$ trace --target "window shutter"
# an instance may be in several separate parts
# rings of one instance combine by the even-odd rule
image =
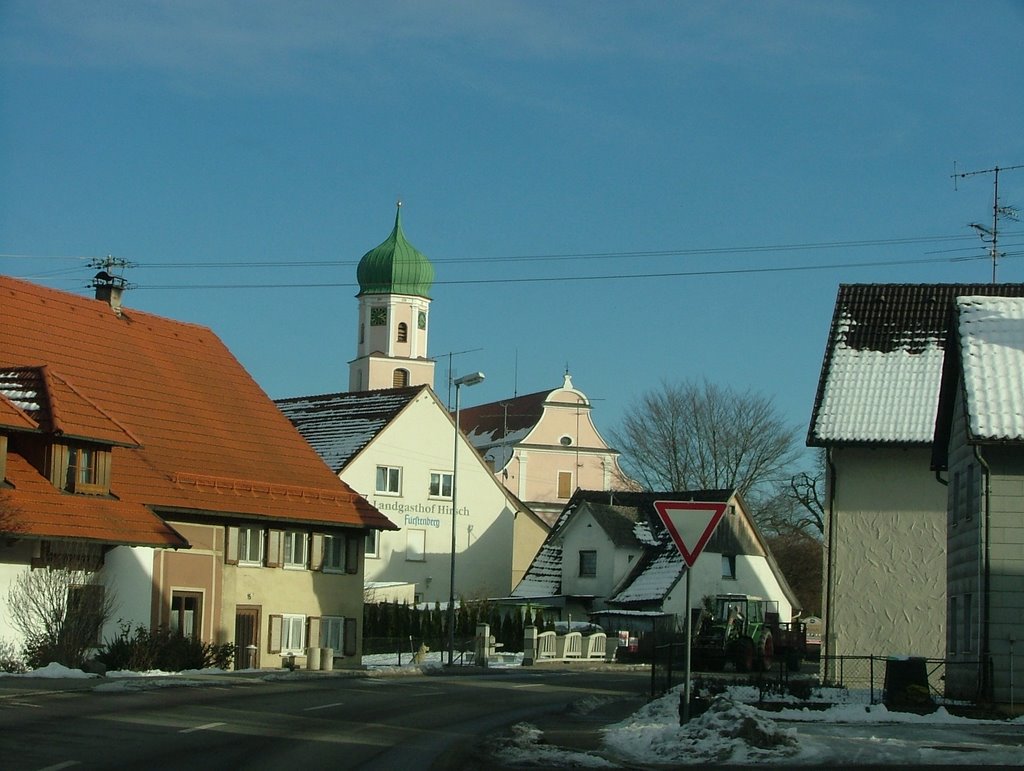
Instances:
[[[283,531],[270,529],[267,533],[266,566],[274,568],[281,566],[281,560]]]
[[[323,567],[324,545],[324,538],[323,534],[314,532],[312,535],[310,557],[310,570],[317,571],[322,571]]]
[[[311,616],[307,618],[307,624],[306,643],[307,647],[321,647],[321,642],[320,638],[321,634],[321,617]]]
[[[278,614],[269,615],[268,653],[281,653],[282,628],[282,616]]]
[[[356,655],[358,651],[357,642],[357,619],[353,617],[346,617],[344,620],[344,656],[352,656]]]
[[[359,561],[360,543],[365,540],[365,536],[360,537],[352,534],[347,534],[345,545],[346,549],[345,562],[345,572],[349,574],[356,574],[359,570]]]
[[[239,561],[239,528],[235,526],[227,526],[225,540],[225,564],[232,565],[237,565]]]

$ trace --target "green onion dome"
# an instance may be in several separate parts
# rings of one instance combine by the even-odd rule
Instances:
[[[360,261],[357,270],[357,279],[360,287],[359,296],[367,294],[395,294],[420,296],[430,299],[428,293],[433,282],[435,273],[432,265],[427,258],[407,241],[402,230],[400,218],[401,204],[399,202],[393,231],[385,241],[365,254]]]

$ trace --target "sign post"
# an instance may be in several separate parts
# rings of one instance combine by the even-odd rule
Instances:
[[[687,565],[685,590],[686,634],[684,695],[682,721],[687,722],[690,716],[691,684],[692,607],[690,574],[700,554],[718,525],[727,508],[727,502],[672,501],[653,501],[654,508]]]

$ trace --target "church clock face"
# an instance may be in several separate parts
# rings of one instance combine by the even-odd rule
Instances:
[[[382,326],[386,324],[387,320],[387,309],[382,307],[371,308],[370,322],[372,326]]]
[[[425,311],[420,311],[418,315],[418,328],[422,330],[426,329],[426,321],[427,319]]]

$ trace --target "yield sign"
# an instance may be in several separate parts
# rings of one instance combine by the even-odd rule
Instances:
[[[653,502],[654,507],[679,550],[688,567],[692,567],[719,523],[727,507],[727,503],[664,500]]]

